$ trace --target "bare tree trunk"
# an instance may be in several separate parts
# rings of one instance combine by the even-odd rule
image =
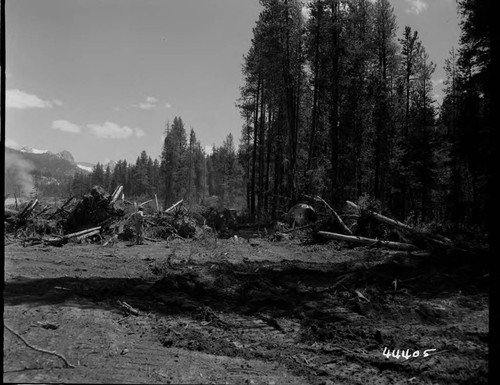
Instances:
[[[255,203],[255,194],[256,172],[257,143],[258,125],[259,98],[260,94],[261,79],[261,75],[259,71],[257,89],[255,102],[254,121],[254,139],[252,155],[252,165],[251,188],[251,202],[250,209],[252,218],[255,218],[256,210]]]
[[[339,139],[339,129],[338,125],[339,117],[339,43],[339,31],[337,23],[339,23],[339,7],[338,0],[332,0],[332,16],[333,20],[332,35],[332,41],[333,49],[331,79],[331,97],[330,126],[330,143],[331,175],[331,187],[330,191],[331,195],[331,200],[334,204],[338,201],[338,181]]]

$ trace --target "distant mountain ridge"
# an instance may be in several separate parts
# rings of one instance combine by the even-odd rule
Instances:
[[[58,153],[54,153],[48,150],[39,149],[26,146],[19,148],[5,147],[6,151],[13,153],[18,152],[25,159],[33,163],[34,163],[35,169],[47,169],[43,164],[48,162],[51,163],[50,158],[51,156],[66,160],[73,165],[74,165],[78,168],[61,166],[64,169],[68,168],[68,172],[70,168],[74,171],[81,171],[92,172],[92,171],[96,164],[89,162],[76,162],[72,154],[68,151],[64,150]],[[117,163],[112,159],[109,163],[103,164],[104,170],[109,165],[112,172]],[[45,155],[42,157],[37,157],[40,155]],[[42,165],[38,165],[41,161]]]
[[[69,151],[62,151],[59,153],[55,154],[48,151],[24,147],[18,150],[6,147],[5,152],[6,157],[13,156],[28,162],[33,167],[31,174],[35,176],[41,176],[50,177],[58,179],[64,177],[73,176],[76,171],[80,170],[72,155]]]

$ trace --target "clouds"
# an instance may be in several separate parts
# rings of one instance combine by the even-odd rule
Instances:
[[[36,95],[27,93],[22,91],[18,89],[13,89],[9,90],[6,90],[6,108],[22,109],[35,108],[39,108],[43,109],[48,108],[52,108],[54,105],[58,106],[62,106],[63,102],[57,99],[51,101],[42,99]]]
[[[52,122],[52,128],[58,130],[65,132],[72,133],[78,133],[82,132],[82,131],[81,127],[66,120],[57,120]]]
[[[105,122],[82,124],[77,124],[65,119],[57,119],[52,121],[51,126],[52,129],[63,133],[76,134],[85,134],[94,136],[103,139],[116,139],[139,138],[146,136],[146,132],[142,129],[137,127],[131,127],[106,120]],[[26,109],[50,109],[54,107],[60,107],[65,104],[59,99],[45,100],[36,95],[25,92],[18,89],[11,89],[6,91],[6,108],[23,110]],[[144,101],[134,106],[141,109],[146,110],[156,108],[171,108],[170,103],[161,104],[157,98],[149,96]],[[16,147],[18,144],[11,140],[11,147]],[[115,110],[120,110],[116,107]]]
[[[106,121],[105,123],[93,124],[87,125],[89,133],[99,138],[103,138],[124,139],[135,136],[139,138],[145,136],[145,132],[139,128],[131,128],[127,126],[120,126],[117,124],[112,122]]]
[[[158,109],[163,108],[168,109],[172,107],[171,103],[165,102],[163,105],[159,103],[160,101],[156,98],[152,96],[147,96],[145,100],[145,101],[140,102],[137,104],[133,104],[129,107],[132,108],[137,108],[145,110],[155,109],[156,108]]]
[[[116,123],[109,121],[102,123],[98,123],[88,124],[84,127],[66,120],[56,120],[52,122],[52,129],[58,130],[66,133],[77,134],[86,133],[102,139],[125,139],[133,137],[140,138],[146,135],[145,131],[140,128],[133,128],[126,126],[122,126]]]
[[[139,103],[138,108],[143,109],[151,109],[156,107],[156,104],[158,101],[159,100],[154,97],[149,96],[145,99],[147,100],[144,102]]]
[[[428,8],[428,4],[423,0],[405,0],[405,2],[409,4],[410,8],[406,9],[405,12],[410,14],[414,14],[418,15],[424,11]]]

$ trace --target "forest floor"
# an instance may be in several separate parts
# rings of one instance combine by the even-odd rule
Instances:
[[[308,244],[298,240],[273,242],[260,238],[206,239],[151,242],[138,246],[120,242],[113,245],[69,244],[62,247],[5,245],[4,322],[32,345],[61,354],[76,368],[65,368],[62,360],[56,356],[29,349],[15,335],[4,329],[3,381],[18,383],[105,383],[248,384],[486,384],[488,375],[489,302],[488,293],[488,269],[481,259],[454,255],[433,257],[365,248],[348,248],[335,243],[320,245]],[[138,316],[126,312],[117,302],[125,302],[140,312]]]

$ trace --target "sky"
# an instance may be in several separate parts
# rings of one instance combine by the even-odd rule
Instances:
[[[134,162],[143,149],[154,159],[160,156],[165,125],[176,116],[181,116],[187,131],[193,128],[202,145],[208,149],[213,145],[220,146],[230,132],[238,142],[243,123],[236,105],[242,83],[241,70],[244,56],[250,47],[253,28],[261,10],[259,0],[6,0],[6,68],[5,145],[16,148],[25,146],[57,153],[63,150],[71,152],[77,162],[105,163],[122,159]],[[417,31],[430,58],[437,66],[433,78],[438,103],[442,96],[443,66],[452,46],[457,47],[460,33],[455,0],[391,0],[397,18],[399,39],[406,25]]]

